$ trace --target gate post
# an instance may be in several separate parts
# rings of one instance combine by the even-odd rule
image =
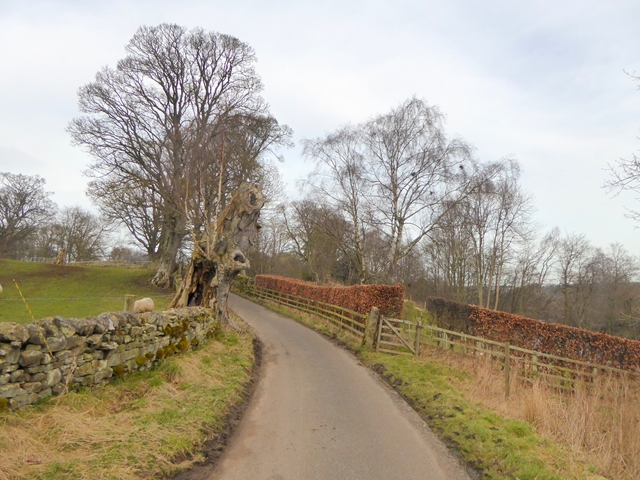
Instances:
[[[421,331],[423,327],[422,322],[423,321],[419,320],[416,326],[416,330],[414,348],[414,354],[419,357],[420,351]]]
[[[133,307],[135,300],[136,296],[132,294],[127,294],[125,295],[124,306],[124,311],[127,312],[131,312],[133,311]]]
[[[368,348],[373,348],[377,341],[376,337],[376,333],[378,329],[378,324],[380,320],[380,317],[378,308],[374,306],[371,310],[366,323],[364,335],[362,345]]]
[[[510,355],[510,343],[506,342],[504,345],[504,363],[505,385],[505,398],[509,398],[510,394],[510,368],[511,364]]]

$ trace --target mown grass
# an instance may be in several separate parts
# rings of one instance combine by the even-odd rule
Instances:
[[[0,414],[0,478],[23,479],[84,479],[88,478],[127,479],[154,478],[171,475],[190,467],[194,462],[203,459],[201,452],[204,442],[219,431],[230,406],[240,401],[254,363],[252,333],[221,330],[218,336],[196,350],[164,361],[159,368],[149,372],[135,374],[109,384],[70,393],[30,408]]]
[[[425,348],[422,356],[390,355],[363,349],[354,338],[323,320],[301,312],[269,302],[261,302],[268,308],[293,318],[320,332],[337,340],[358,355],[361,362],[376,371],[406,398],[436,433],[474,469],[484,479],[517,479],[521,480],[584,479],[594,480],[605,478],[596,473],[596,468],[585,457],[583,453],[539,433],[533,425],[510,415],[508,409],[502,408],[499,413],[490,407],[490,402],[478,395],[478,382],[484,381],[467,365],[447,365],[440,351]],[[504,397],[503,389],[498,388],[492,395]],[[419,316],[420,312],[416,309],[411,312],[411,318]]]
[[[171,293],[154,287],[149,283],[155,271],[144,269],[130,269],[118,267],[80,266],[66,266],[6,260],[0,260],[0,284],[3,288],[0,298],[0,321],[27,323],[32,321],[31,316],[12,280],[17,282],[36,320],[48,316],[82,317],[93,316],[110,311],[119,311],[123,309],[125,294],[132,294],[138,297],[151,297],[154,301],[156,310],[164,310],[171,300]]]

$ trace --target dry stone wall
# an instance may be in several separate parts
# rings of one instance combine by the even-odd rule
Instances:
[[[23,325],[7,322],[0,323],[0,409],[14,409],[34,403],[40,399],[61,394],[77,385],[90,386],[116,376],[148,369],[161,359],[189,349],[215,334],[220,325],[211,310],[199,307],[192,307],[137,315],[129,312],[104,313],[95,318],[79,319],[67,319],[60,317],[46,318],[34,324]]]

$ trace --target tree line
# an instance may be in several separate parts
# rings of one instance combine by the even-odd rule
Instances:
[[[132,252],[121,246],[114,248],[115,239],[110,236],[114,231],[114,226],[99,216],[79,206],[64,207],[60,208],[50,199],[51,193],[45,190],[45,181],[42,177],[0,172],[0,258],[22,259],[35,257],[56,258],[59,252],[65,251],[62,260],[66,262],[97,260]]]
[[[104,67],[78,94],[81,115],[70,122],[68,129],[74,143],[91,154],[88,194],[102,215],[98,217],[77,207],[55,210],[41,178],[3,173],[0,191],[0,257],[27,253],[45,257],[64,247],[72,259],[104,257],[106,233],[116,225],[127,230],[132,242],[159,266],[152,283],[166,288],[175,286],[180,255],[217,268],[222,257],[216,225],[221,214],[241,184],[261,184],[266,204],[260,221],[262,227],[249,255],[255,273],[277,273],[321,283],[403,283],[409,295],[419,301],[434,295],[547,320],[628,335],[637,335],[637,259],[617,243],[604,250],[595,247],[582,235],[560,233],[557,229],[544,233],[533,220],[534,200],[520,185],[520,166],[513,157],[481,162],[468,142],[447,134],[442,111],[416,96],[362,123],[345,125],[322,137],[303,141],[303,155],[315,164],[312,174],[300,181],[301,198],[285,200],[277,164],[280,148],[291,146],[292,130],[275,119],[263,97],[253,49],[233,36],[164,24],[154,27],[141,27],[126,46],[126,56],[113,67]],[[610,189],[633,188],[639,179],[636,157],[611,169],[619,174],[609,185]],[[22,211],[21,202],[34,208]],[[211,275],[201,270],[203,280]]]
[[[304,141],[304,154],[315,163],[315,170],[301,182],[304,194],[301,199],[282,203],[268,219],[252,259],[258,273],[282,274],[321,283],[403,283],[410,297],[421,302],[431,295],[569,325],[637,338],[640,332],[637,276],[640,270],[639,260],[618,243],[603,249],[593,246],[583,234],[561,233],[557,228],[545,233],[533,220],[534,198],[520,186],[520,168],[516,159],[508,158],[484,163],[474,158],[472,147],[461,139],[447,137],[441,112],[421,99],[410,98],[388,113],[374,117],[359,125],[347,125],[323,137]]]

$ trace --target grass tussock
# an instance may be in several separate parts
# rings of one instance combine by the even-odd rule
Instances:
[[[166,360],[154,371],[136,374],[109,384],[64,395],[34,407],[0,414],[0,479],[83,479],[87,478],[128,479],[150,478],[173,474],[189,467],[201,458],[200,452],[205,441],[219,430],[229,407],[240,400],[254,362],[252,334],[223,331],[220,335],[194,351]]]
[[[602,385],[609,394],[582,392],[570,397],[551,391],[540,384],[527,388],[513,384],[510,399],[504,399],[504,378],[501,371],[493,364],[452,353],[425,347],[420,357],[382,354],[364,350],[354,338],[319,318],[269,302],[262,302],[268,307],[293,318],[344,344],[358,355],[361,362],[377,371],[405,397],[443,440],[461,455],[467,464],[475,469],[483,479],[549,480],[618,478],[625,479],[640,478],[637,473],[632,473],[631,465],[640,461],[640,454],[623,454],[623,450],[639,443],[637,413],[632,413],[631,392],[623,390],[615,394],[613,384]],[[608,440],[604,440],[604,432],[614,428],[614,424],[627,424],[625,434],[607,433]],[[599,451],[615,450],[617,454],[600,457]],[[411,317],[419,316],[421,312],[411,308]],[[594,404],[598,398],[609,403]],[[599,412],[601,420],[595,421],[595,412]]]
[[[633,480],[640,478],[640,406],[638,402],[640,387],[637,383],[603,376],[592,386],[579,388],[574,394],[562,393],[552,389],[542,382],[526,385],[516,381],[512,381],[510,398],[504,399],[504,378],[502,372],[491,362],[475,360],[455,354],[432,351],[428,354],[455,368],[472,372],[473,382],[460,382],[456,384],[468,397],[477,399],[478,403],[497,412],[526,422],[534,427],[537,432],[568,447],[572,454],[583,459],[590,466],[590,470],[612,479]]]

